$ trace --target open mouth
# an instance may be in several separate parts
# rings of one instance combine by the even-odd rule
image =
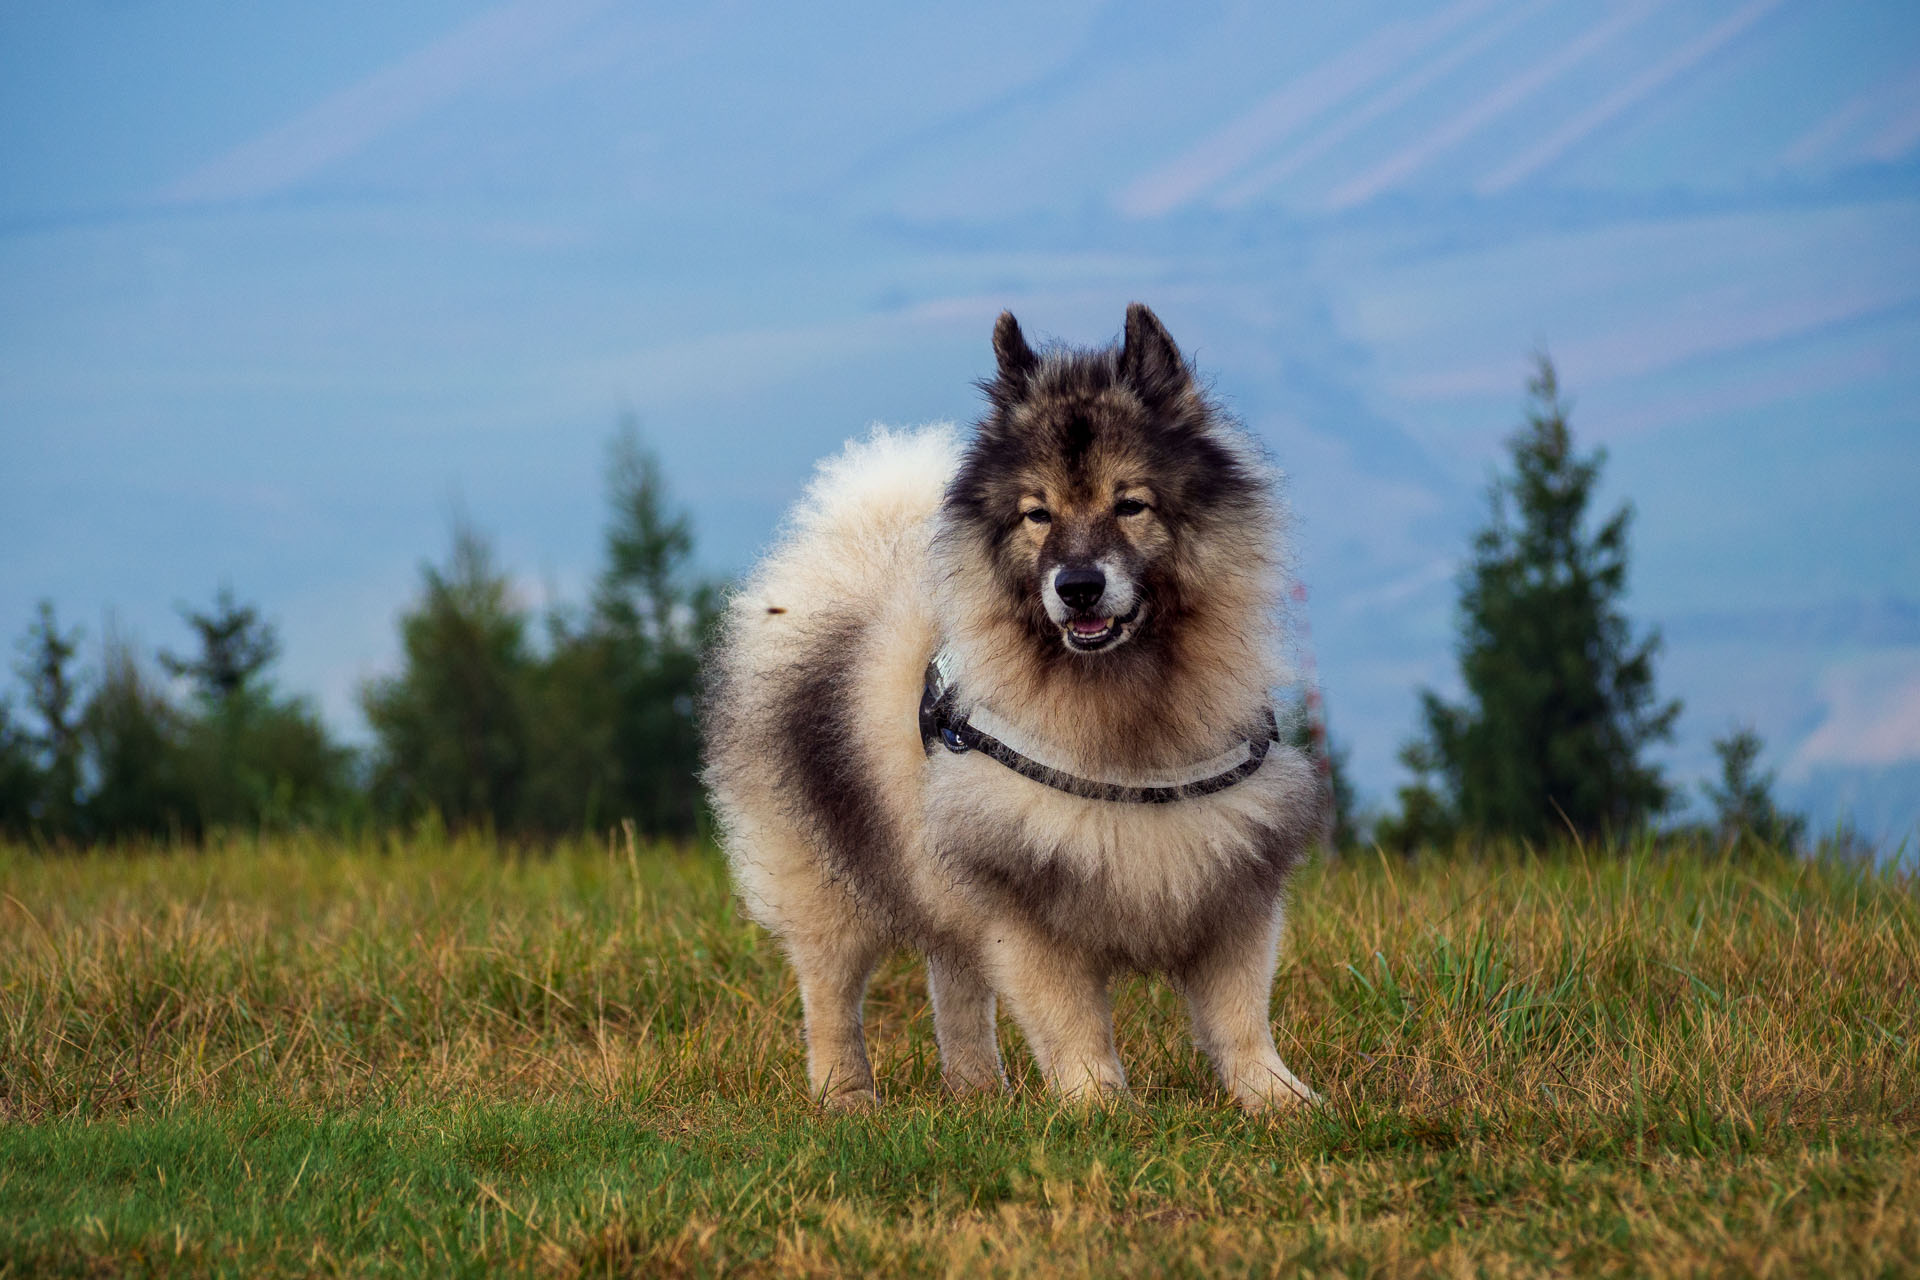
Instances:
[[[1121,638],[1140,614],[1140,606],[1137,602],[1125,616],[1098,618],[1074,618],[1063,627],[1065,639],[1070,647],[1083,652],[1090,652],[1103,648]]]

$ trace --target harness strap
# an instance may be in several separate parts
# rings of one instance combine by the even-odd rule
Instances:
[[[1205,765],[1224,764],[1220,771],[1161,785],[1134,785],[1086,779],[1028,757],[957,711],[957,691],[944,672],[943,652],[928,665],[918,716],[924,751],[930,756],[936,743],[957,754],[976,750],[1023,776],[1054,789],[1086,799],[1115,802],[1156,804],[1200,797],[1226,789],[1248,778],[1260,768],[1272,744],[1278,741],[1277,723],[1271,706],[1264,709],[1265,734],[1245,741]],[[974,714],[991,727],[999,727],[998,718],[981,709]]]

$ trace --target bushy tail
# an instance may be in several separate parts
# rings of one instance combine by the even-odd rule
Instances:
[[[914,430],[894,430],[876,426],[866,440],[850,441],[842,452],[822,462],[792,518],[793,532],[803,538],[851,539],[860,543],[889,538],[925,520],[937,507],[957,465],[960,445],[953,426],[942,423]]]

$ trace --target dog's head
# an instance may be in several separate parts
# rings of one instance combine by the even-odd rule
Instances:
[[[1011,313],[1002,313],[993,332],[998,376],[981,384],[990,404],[946,497],[947,528],[984,558],[1003,607],[1013,610],[1042,651],[1089,659],[1162,636],[1216,587],[1208,573],[1224,572],[1219,557],[1201,554],[1201,544],[1225,522],[1256,508],[1262,481],[1247,458],[1221,431],[1216,411],[1201,392],[1173,340],[1149,308],[1132,304],[1120,346],[1090,351],[1053,347],[1036,354]]]

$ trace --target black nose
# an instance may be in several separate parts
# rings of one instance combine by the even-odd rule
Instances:
[[[1075,609],[1087,609],[1093,607],[1105,592],[1105,574],[1098,568],[1083,568],[1064,568],[1057,573],[1054,582],[1057,593],[1068,606]]]

